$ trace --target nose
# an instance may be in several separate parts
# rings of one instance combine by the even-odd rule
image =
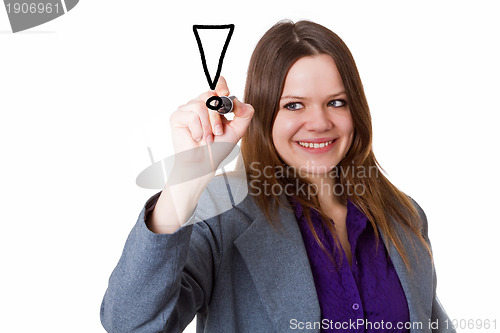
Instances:
[[[304,114],[304,126],[307,130],[311,131],[322,132],[332,129],[334,125],[332,120],[330,116],[328,108],[320,106],[310,106]]]

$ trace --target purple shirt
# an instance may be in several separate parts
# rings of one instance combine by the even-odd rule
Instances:
[[[409,311],[405,295],[396,272],[381,237],[377,246],[374,231],[366,216],[351,202],[347,200],[347,215],[346,222],[347,232],[352,254],[352,268],[343,250],[335,250],[334,240],[326,228],[322,226],[319,214],[315,210],[311,212],[312,221],[319,238],[338,263],[341,255],[342,261],[337,269],[329,257],[322,250],[315,241],[302,213],[303,208],[296,200],[290,199],[299,225],[307,252],[314,280],[321,311],[321,332],[355,332],[378,333],[389,332],[408,333],[409,329],[404,329],[404,324],[409,322]]]

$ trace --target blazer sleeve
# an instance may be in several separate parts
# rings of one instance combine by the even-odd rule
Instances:
[[[436,328],[432,329],[432,333],[456,333],[456,330],[451,326],[451,321],[444,308],[440,302],[436,294],[437,280],[436,272],[434,264],[432,265],[433,273],[433,297],[431,319],[431,323],[437,323]],[[411,198],[412,201],[420,216],[422,223],[422,235],[431,249],[432,253],[431,243],[428,235],[428,223],[426,215],[422,208],[421,208],[416,201]]]
[[[155,234],[148,229],[145,223],[146,213],[152,210],[161,192],[150,198],[142,210],[136,223],[128,237],[120,259],[110,277],[108,286],[102,302],[100,314],[102,324],[107,332],[181,332],[191,321],[197,312],[203,311],[210,299],[216,258],[215,251],[217,245],[209,226],[202,222],[191,224],[187,223],[173,234]]]

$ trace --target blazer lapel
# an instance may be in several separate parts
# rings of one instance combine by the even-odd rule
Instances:
[[[433,295],[433,266],[428,252],[418,239],[413,235],[406,234],[401,225],[393,220],[393,224],[403,244],[408,245],[406,251],[411,268],[411,272],[407,268],[401,256],[395,247],[388,240],[384,234],[380,232],[385,245],[394,267],[398,275],[408,303],[410,318],[410,322],[423,325],[421,329],[412,328],[410,333],[419,332],[430,332],[429,325],[429,318],[431,318]]]
[[[279,220],[281,224],[281,229],[274,229],[256,206],[253,214],[257,213],[257,216],[245,231],[236,239],[235,244],[246,264],[257,289],[259,295],[270,317],[276,326],[276,331],[280,332],[291,331],[291,325],[294,319],[298,322],[318,322],[322,319],[313,278],[300,231],[294,214],[290,207],[279,209]]]

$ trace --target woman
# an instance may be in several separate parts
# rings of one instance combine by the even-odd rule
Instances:
[[[235,100],[234,119],[230,121],[206,108],[205,102],[210,96],[230,94],[226,82],[221,77],[217,88],[180,107],[170,118],[176,152],[187,151],[174,167],[172,178],[185,178],[185,170],[198,170],[203,165],[217,166],[231,150],[216,144],[221,142],[235,144],[242,138],[241,149],[246,172],[243,181],[235,176],[213,177],[213,172],[189,181],[171,183],[148,201],[128,239],[121,259],[112,275],[101,308],[102,323],[109,332],[180,332],[197,313],[197,331],[205,332],[454,332],[435,294],[436,282],[425,215],[418,205],[388,181],[380,172],[371,147],[371,124],[368,106],[354,61],[348,49],[338,36],[324,27],[306,20],[297,23],[281,22],[270,29],[259,42],[250,61],[244,103]],[[234,199],[242,188],[249,191],[244,200],[236,204]],[[232,208],[224,212],[219,203],[225,200],[232,202]],[[227,197],[226,184],[241,180],[242,186],[233,186]]]

